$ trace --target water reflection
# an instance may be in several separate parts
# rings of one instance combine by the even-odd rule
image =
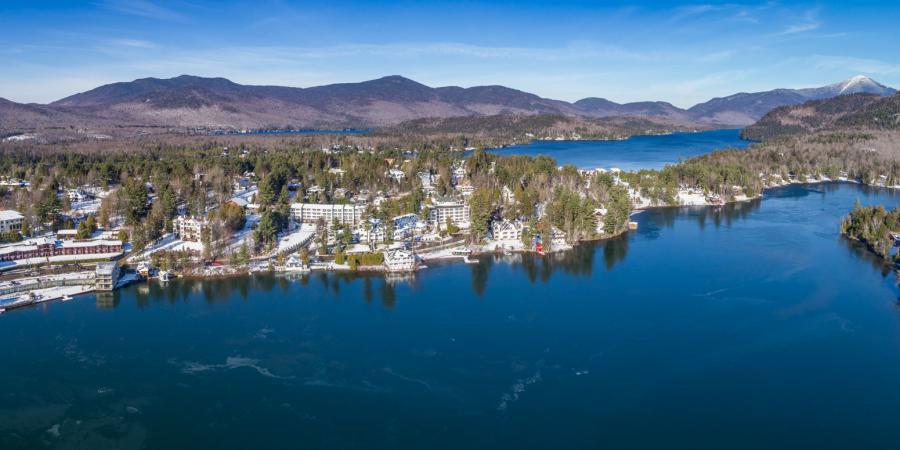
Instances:
[[[473,295],[485,296],[493,272],[501,267],[524,274],[530,284],[547,283],[557,272],[572,276],[591,277],[598,268],[610,272],[626,259],[633,239],[658,240],[666,230],[673,229],[677,223],[694,222],[701,231],[707,228],[729,228],[739,221],[743,221],[761,208],[762,199],[729,204],[718,207],[695,207],[663,208],[644,211],[633,217],[639,224],[638,230],[609,240],[582,243],[571,250],[543,256],[531,253],[523,254],[494,254],[480,257],[477,264],[466,265],[463,270],[470,272],[470,285]],[[177,303],[199,293],[207,304],[224,303],[235,297],[248,302],[253,292],[257,298],[277,289],[284,292],[313,283],[319,284],[329,298],[347,297],[347,291],[354,292],[367,304],[378,302],[387,309],[395,307],[400,298],[398,289],[407,289],[413,293],[417,292],[422,274],[396,274],[329,272],[317,272],[312,274],[262,275],[204,280],[177,280],[167,283],[153,282],[136,287],[135,295],[139,309],[156,302]],[[825,197],[843,187],[840,183],[812,185],[791,185],[767,191],[765,197],[774,199],[800,198],[815,195]],[[868,261],[886,277],[892,273],[892,267],[871,254],[859,244],[840,239],[844,247],[858,259]],[[897,193],[883,189],[854,185],[856,194],[863,198],[888,196],[897,197]],[[98,308],[114,308],[118,306],[119,294],[98,295]],[[444,264],[439,263],[425,272],[444,270]],[[602,257],[602,266],[595,265]]]
[[[224,303],[235,297],[247,302],[253,293],[258,297],[277,289],[285,293],[298,283],[302,288],[313,282],[320,284],[324,291],[334,298],[345,296],[344,289],[357,289],[354,285],[358,282],[362,300],[367,304],[379,300],[383,308],[392,309],[398,302],[397,288],[403,286],[416,292],[419,274],[390,274],[335,272],[316,272],[312,274],[293,274],[281,275],[267,274],[199,280],[179,279],[164,283],[154,281],[136,286],[134,295],[139,308],[145,308],[156,302],[174,303],[188,300],[193,294],[200,294],[207,304]],[[571,250],[544,256],[532,253],[504,255],[498,254],[480,257],[477,264],[468,265],[471,276],[471,290],[477,297],[486,294],[491,273],[499,264],[523,273],[530,283],[547,283],[557,270],[568,275],[590,277],[594,272],[596,258],[602,253],[603,270],[610,272],[627,257],[632,234],[626,234],[609,240],[582,243]],[[735,220],[742,220],[759,208],[760,200],[717,207],[692,207],[649,210],[635,216],[640,225],[636,234],[642,238],[655,239],[660,237],[662,229],[674,227],[676,221],[688,218],[696,220],[701,229],[711,222],[715,227],[730,226]],[[115,308],[118,304],[118,292],[98,299],[98,307]],[[440,265],[428,270],[442,270]]]
[[[708,223],[712,224],[714,228],[729,227],[737,220],[744,220],[752,213],[758,210],[761,204],[762,199],[756,199],[745,202],[734,203],[718,206],[676,207],[647,210],[635,216],[639,224],[638,234],[652,239],[659,238],[660,227],[672,228],[678,219],[686,218],[693,218],[698,225],[699,229],[704,230]]]
[[[869,250],[866,245],[860,242],[849,239],[843,236],[839,238],[841,244],[848,252],[852,256],[858,260],[868,262],[875,269],[881,273],[882,277],[887,277],[896,271],[895,266],[891,263],[879,257]]]

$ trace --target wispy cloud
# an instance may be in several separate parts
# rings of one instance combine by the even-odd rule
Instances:
[[[818,29],[822,26],[822,22],[819,19],[819,10],[817,8],[805,11],[801,18],[781,31],[774,34],[782,36],[808,32]]]
[[[160,20],[180,20],[185,19],[183,15],[171,9],[159,5],[148,0],[104,0],[99,4],[104,8],[121,13],[131,15]]]
[[[370,57],[404,59],[428,57],[456,57],[472,59],[491,60],[497,59],[543,61],[549,62],[604,59],[648,63],[677,60],[703,62],[720,61],[734,55],[734,50],[716,50],[706,53],[694,53],[665,50],[635,50],[623,47],[590,41],[574,41],[563,46],[551,47],[520,47],[482,46],[456,42],[414,42],[378,44],[367,44],[355,43],[318,47],[265,46],[256,47],[250,46],[211,49],[208,53],[223,54],[240,54],[253,60],[264,59],[270,62],[306,59],[341,59],[351,57]],[[192,55],[203,55],[203,51],[191,51]]]
[[[677,22],[695,19],[711,19],[724,21],[743,22],[751,24],[755,24],[759,23],[758,16],[772,5],[767,4],[752,6],[725,3],[723,4],[701,4],[682,6],[675,8],[672,12],[669,22]]]
[[[683,96],[687,96],[708,91],[713,87],[734,85],[737,82],[747,79],[753,72],[753,70],[734,70],[708,74],[702,77],[690,80],[679,82],[671,86],[672,91]]]
[[[121,38],[119,39],[114,39],[110,41],[110,44],[116,46],[133,48],[146,49],[153,49],[158,47],[158,45],[152,42],[144,40],[125,38]]]

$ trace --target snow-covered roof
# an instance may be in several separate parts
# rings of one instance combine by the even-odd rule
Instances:
[[[24,216],[16,211],[12,210],[0,210],[0,220],[15,220],[24,219]]]

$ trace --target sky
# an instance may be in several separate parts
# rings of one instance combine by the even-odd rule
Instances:
[[[1,0],[0,13],[0,97],[19,102],[45,103],[109,83],[147,77],[169,78],[183,74],[224,78],[243,84],[305,87],[402,75],[430,86],[501,85],[568,102],[587,97],[602,97],[619,102],[663,99],[683,108],[719,96],[772,89],[823,86],[861,73],[887,85],[900,88],[900,2],[856,1],[725,3],[537,1],[455,2],[270,1],[146,0],[40,1]]]

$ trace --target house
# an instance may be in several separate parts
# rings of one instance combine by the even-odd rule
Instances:
[[[70,203],[80,203],[85,201],[90,200],[90,196],[86,193],[80,188],[76,188],[74,189],[67,189],[63,195],[66,195]]]
[[[412,213],[398,216],[392,219],[394,230],[393,234],[395,239],[405,239],[410,237],[414,234],[419,222],[418,216]]]
[[[360,242],[366,242],[370,244],[375,244],[384,242],[386,239],[386,235],[385,228],[380,220],[372,218],[366,221],[363,221],[357,226],[356,231]]]
[[[208,221],[205,217],[185,216],[177,216],[173,221],[173,230],[175,235],[180,239],[184,241],[199,242],[201,241],[202,230],[209,226]]]
[[[352,204],[324,204],[302,203],[295,203],[290,206],[291,212],[291,216],[296,222],[303,223],[309,223],[316,224],[321,218],[328,226],[335,221],[341,224],[354,226],[362,220],[362,216],[366,208],[366,205]]]
[[[344,188],[336,188],[334,191],[334,198],[348,198],[352,197],[352,193],[346,189]]]
[[[401,182],[405,177],[405,173],[401,170],[394,168],[387,170],[386,174],[389,178],[397,182]]]
[[[455,188],[463,197],[470,197],[474,193],[475,189],[473,185],[469,181],[465,180],[456,185]]]
[[[96,264],[95,273],[95,288],[99,291],[112,291],[116,286],[119,276],[119,266],[114,262],[101,262]]]
[[[389,272],[406,272],[415,271],[417,267],[415,254],[411,251],[401,247],[397,247],[386,250],[384,253],[384,267]]]
[[[56,236],[58,240],[73,240],[76,238],[78,231],[77,229],[61,229],[57,231]]]
[[[309,265],[304,263],[302,259],[295,254],[291,254],[285,262],[284,269],[286,271],[298,272],[299,271],[309,271]]]
[[[233,188],[233,192],[239,192],[244,191],[248,189],[252,186],[252,181],[247,177],[239,177],[234,181]]]
[[[555,249],[567,248],[568,244],[566,240],[566,233],[554,226],[551,230],[551,249],[557,250]]]
[[[470,221],[470,209],[468,204],[464,202],[448,201],[439,201],[430,206],[428,220],[436,227],[442,228],[446,226],[448,219],[452,224],[461,228],[468,228]]]
[[[509,186],[504,185],[501,189],[501,195],[502,201],[504,205],[514,205],[516,202],[515,194],[513,190],[508,187]]]
[[[249,203],[247,200],[241,197],[233,197],[227,202],[234,204],[242,209],[246,209]]]
[[[423,191],[427,194],[434,191],[434,184],[438,177],[429,171],[422,171],[417,173],[417,175],[421,183]]]
[[[11,231],[21,231],[23,226],[24,216],[13,210],[0,210],[0,233],[8,233]]]
[[[455,166],[452,171],[451,176],[451,182],[455,185],[461,182],[466,179],[467,174],[464,162]]]
[[[494,240],[513,240],[517,241],[521,240],[524,227],[522,223],[518,221],[498,220],[491,223],[491,233]]]
[[[604,234],[605,230],[605,217],[608,212],[606,208],[594,208],[594,214],[596,225],[595,231],[598,235],[600,234]]]

